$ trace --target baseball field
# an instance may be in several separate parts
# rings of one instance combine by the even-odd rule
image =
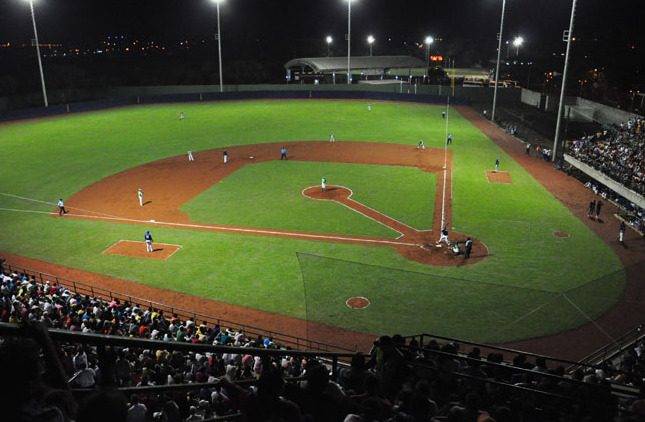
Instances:
[[[0,125],[0,146],[3,158],[0,168],[0,251],[106,275],[149,286],[359,332],[414,334],[424,332],[484,342],[502,342],[552,334],[584,324],[610,308],[620,298],[625,280],[618,257],[604,242],[455,107],[443,119],[444,106],[374,101],[370,111],[365,101],[268,100],[137,106]],[[435,247],[444,220],[452,240],[475,239],[473,257],[454,256],[447,246]],[[142,241],[145,230],[151,231],[159,250],[147,255]],[[58,198],[64,198],[70,213],[60,218],[55,211]],[[140,207],[135,193],[141,187],[145,194],[145,205]],[[326,193],[319,188],[323,176],[331,186]],[[447,132],[453,135],[454,142],[443,150]],[[286,146],[289,160],[280,160],[280,147]],[[501,162],[500,173],[493,172],[496,158]],[[193,151],[195,162],[187,161],[188,150]],[[427,149],[415,148],[422,138]],[[228,152],[229,163],[223,164],[223,152]],[[327,142],[332,131],[337,142]]]

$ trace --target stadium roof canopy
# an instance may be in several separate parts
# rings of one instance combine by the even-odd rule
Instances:
[[[410,56],[358,56],[356,57],[351,57],[351,70],[356,71],[378,71],[384,74],[388,69],[399,68],[403,68],[407,69],[416,68],[426,68],[426,63],[420,59]],[[291,60],[285,64],[285,69],[302,68],[309,68],[315,73],[322,73],[343,72],[347,72],[347,56],[342,57],[327,57],[299,58]]]

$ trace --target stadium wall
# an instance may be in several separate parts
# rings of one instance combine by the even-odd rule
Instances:
[[[30,102],[26,100],[16,102],[11,99],[0,99],[0,106],[4,105],[6,109],[0,111],[0,121],[44,117],[75,112],[91,111],[127,105],[178,102],[259,99],[304,99],[308,98],[331,99],[356,99],[404,101],[434,104],[445,104],[448,93],[452,94],[450,87],[425,86],[417,87],[403,84],[394,86],[344,85],[297,85],[240,85],[226,86],[223,93],[219,93],[219,86],[160,86],[126,87],[80,91],[50,91],[50,107],[22,107]],[[492,88],[471,88],[455,87],[450,103],[465,105],[472,103],[492,103]],[[519,104],[520,90],[507,88],[500,91],[498,98],[500,102],[508,105]],[[34,98],[40,100],[38,95],[32,95],[30,99]]]
[[[564,154],[564,158],[566,162],[578,169],[592,178],[596,180],[626,199],[640,207],[645,209],[645,200],[643,196],[627,188],[599,171],[575,158],[567,154]]]

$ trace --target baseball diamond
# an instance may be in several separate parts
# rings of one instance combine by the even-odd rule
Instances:
[[[449,109],[450,132],[458,141],[445,146],[445,107],[374,100],[369,113],[361,100],[250,100],[240,101],[136,106],[1,125],[0,138],[7,159],[30,162],[30,172],[3,176],[0,217],[5,235],[0,240],[0,250],[14,262],[72,272],[81,281],[102,285],[106,279],[119,280],[118,289],[136,294],[139,290],[164,302],[169,293],[210,313],[209,300],[244,321],[245,313],[233,309],[249,309],[296,326],[304,321],[310,339],[321,333],[329,340],[335,326],[345,334],[340,343],[355,347],[368,344],[371,336],[392,330],[405,334],[428,332],[486,342],[509,342],[544,337],[580,327],[604,314],[619,300],[627,280],[618,255],[571,210],[571,206],[505,143],[503,136],[465,106]],[[148,229],[164,253],[173,251],[160,244],[181,245],[181,249],[163,259],[142,259],[145,248],[133,255],[104,253],[119,241],[140,242]],[[493,184],[484,176],[498,157],[511,178]],[[370,304],[358,313],[344,303],[352,297],[367,297]],[[63,196],[68,213],[59,217],[54,201]],[[575,263],[588,255],[596,258],[583,268]],[[474,240],[469,259],[463,253],[468,238]],[[448,241],[438,243],[442,227],[448,231]],[[57,133],[58,143],[49,142],[52,130]],[[321,177],[329,184],[323,193],[320,188]],[[425,149],[417,148],[418,139],[424,139]],[[146,194],[139,204],[138,188]]]

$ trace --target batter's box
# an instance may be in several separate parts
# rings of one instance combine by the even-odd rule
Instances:
[[[511,184],[512,182],[511,176],[509,172],[503,171],[486,171],[486,177],[490,183],[505,184]]]
[[[103,254],[108,255],[117,255],[138,258],[161,260],[167,260],[177,252],[181,247],[180,245],[176,245],[161,243],[153,243],[154,248],[154,252],[147,252],[145,242],[124,240],[120,240],[113,244],[103,251]]]

